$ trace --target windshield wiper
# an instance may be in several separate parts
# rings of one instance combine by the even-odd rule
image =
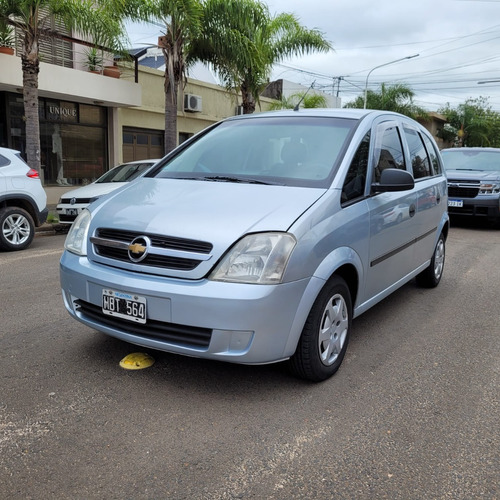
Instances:
[[[227,176],[207,176],[202,179],[217,182],[224,182],[241,183],[256,184],[269,185],[273,185],[277,183],[268,182],[256,179],[247,178],[243,178]]]

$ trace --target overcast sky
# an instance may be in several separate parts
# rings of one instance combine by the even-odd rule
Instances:
[[[304,85],[315,83],[315,87],[338,94],[344,104],[363,93],[368,76],[368,89],[379,88],[380,84],[407,83],[416,93],[415,103],[430,111],[435,111],[447,103],[456,106],[468,98],[487,97],[493,109],[500,112],[500,0],[265,0],[272,14],[287,12],[294,13],[305,27],[319,29],[332,44],[334,50],[327,54],[316,54],[288,60],[275,67],[272,79],[281,78]],[[162,30],[158,26],[134,25],[128,30],[133,47],[148,43],[155,43]],[[416,54],[420,56],[379,68],[375,67]],[[477,84],[489,80],[499,80],[498,83]]]

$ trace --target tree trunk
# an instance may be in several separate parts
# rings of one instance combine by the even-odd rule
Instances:
[[[27,162],[30,167],[40,172],[41,168],[40,139],[39,114],[38,82],[39,64],[38,53],[33,50],[27,54],[21,54],[23,77],[23,89],[24,111],[26,134],[26,146]]]
[[[241,86],[242,103],[243,109],[244,114],[251,114],[255,112],[256,107],[256,103],[252,93],[249,87],[244,82]]]
[[[165,128],[164,141],[165,155],[177,147],[177,112],[178,92],[179,82],[169,82],[168,75],[165,73]]]

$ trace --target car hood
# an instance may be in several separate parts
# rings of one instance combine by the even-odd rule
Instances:
[[[73,198],[80,199],[95,198],[99,197],[119,188],[127,184],[126,182],[113,182],[109,183],[93,183],[67,192],[62,195],[62,199]]]
[[[162,235],[206,242],[213,246],[210,258],[188,273],[184,271],[158,270],[159,274],[188,277],[194,279],[203,277],[226,251],[245,234],[266,231],[287,231],[294,221],[325,193],[326,189],[217,182],[146,178],[133,183],[105,200],[99,201],[92,206],[93,217],[89,234],[94,234],[99,227],[130,231],[139,235]],[[121,267],[134,268],[129,261]],[[104,260],[99,256],[94,254],[94,260]]]
[[[469,170],[447,170],[446,174],[448,181],[459,180],[476,180],[480,181],[487,180],[500,180],[500,171],[495,171]]]

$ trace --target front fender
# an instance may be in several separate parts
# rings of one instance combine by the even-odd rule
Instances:
[[[286,347],[285,346],[284,357],[289,357],[293,355],[296,349],[306,321],[315,301],[323,287],[330,278],[333,275],[342,268],[349,266],[354,269],[357,274],[357,283],[348,283],[349,287],[357,286],[358,289],[364,278],[363,267],[362,262],[357,252],[348,247],[341,247],[334,250],[324,258],[313,274],[305,290],[296,312]],[[354,295],[359,296],[356,289]]]

